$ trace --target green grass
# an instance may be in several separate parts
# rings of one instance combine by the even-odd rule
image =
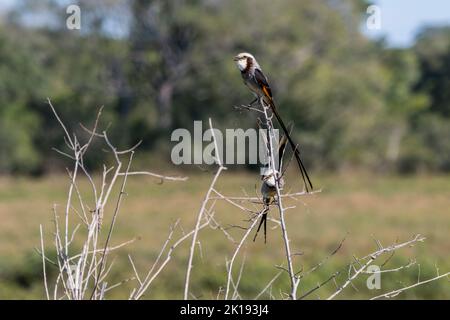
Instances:
[[[363,256],[375,250],[374,236],[384,245],[407,240],[418,232],[428,238],[423,244],[398,251],[385,267],[392,268],[407,264],[410,259],[417,258],[417,265],[382,277],[382,289],[373,291],[365,288],[366,275],[354,283],[358,291],[351,287],[343,291],[339,298],[366,298],[416,282],[420,273],[420,280],[435,276],[437,266],[441,273],[450,270],[450,236],[449,232],[450,176],[378,176],[361,173],[337,175],[314,175],[315,189],[323,189],[320,194],[304,197],[299,201],[290,200],[285,204],[298,206],[287,213],[288,230],[293,250],[303,254],[295,257],[295,264],[307,270],[323,259],[346,237],[343,247],[320,269],[302,280],[300,295],[326,279],[337,270],[345,270],[353,255]],[[51,208],[56,203],[62,215],[69,180],[62,176],[52,176],[40,179],[0,178],[0,299],[39,299],[44,297],[40,259],[34,249],[39,246],[39,224],[43,224],[47,249],[51,253],[53,228]],[[141,275],[151,266],[167,236],[171,224],[179,217],[184,230],[192,229],[203,197],[212,178],[212,173],[192,174],[188,182],[167,182],[161,185],[148,178],[131,176],[112,240],[112,245],[140,236],[140,240],[114,253],[115,264],[108,282],[112,284],[134,275],[126,255],[131,254]],[[196,254],[191,282],[193,294],[200,298],[216,298],[219,287],[226,286],[225,259],[230,259],[234,247],[219,230],[206,229],[199,234],[202,255]],[[242,252],[246,257],[239,291],[245,299],[254,297],[279,270],[276,266],[284,263],[284,249],[280,230],[270,223],[267,245],[260,236],[255,243],[248,241]],[[182,298],[188,251],[188,242],[176,249],[173,259],[147,293],[145,298]],[[219,181],[217,189],[230,196],[254,195],[259,182],[254,174],[226,171]],[[450,285],[447,278],[409,291],[396,298],[427,298],[450,299]],[[232,224],[245,226],[247,215],[220,200],[215,209],[216,218],[225,226]],[[108,298],[126,298],[135,284],[132,280],[108,293]],[[287,276],[283,274],[273,285],[272,292],[275,297],[280,298],[280,291],[286,291],[289,284]],[[326,298],[335,288],[331,282],[308,298]],[[239,229],[231,229],[230,233],[238,239],[244,232]],[[236,274],[242,263],[242,254],[235,265]],[[106,212],[105,223],[112,215],[112,206]],[[49,277],[54,278],[56,271],[49,267]],[[298,190],[299,185],[290,185],[286,189]],[[83,184],[83,194],[88,194],[87,184]],[[270,214],[278,216],[274,208]],[[72,216],[72,222],[76,222],[76,216]]]

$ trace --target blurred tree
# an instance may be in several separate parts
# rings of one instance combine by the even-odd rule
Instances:
[[[414,133],[410,124],[413,117],[428,107],[428,98],[425,94],[414,92],[413,87],[418,80],[420,75],[417,59],[413,52],[407,49],[386,49],[383,58],[388,85],[384,98],[385,104],[385,109],[378,121],[380,123],[379,130],[377,137],[381,137],[386,136],[386,145],[385,162],[381,163],[390,170],[395,169],[404,170],[401,159],[405,157],[409,159],[409,149],[404,147],[403,141],[406,135],[413,135]]]
[[[166,1],[134,0],[131,5],[130,44],[130,55],[132,66],[129,76],[130,82],[134,91],[134,96],[138,104],[145,103],[144,108],[149,108],[149,102],[157,111],[153,116],[152,125],[156,126],[158,130],[167,130],[172,128],[173,122],[173,98],[179,81],[185,77],[188,65],[187,53],[194,44],[193,38],[194,26],[180,19],[181,12],[188,6],[199,1]],[[138,108],[139,113],[148,114],[149,111]]]
[[[9,17],[8,27],[0,31],[10,38],[11,57],[3,59],[6,65],[17,70],[14,75],[23,79],[21,83],[31,83],[28,87],[12,81],[10,77],[5,76],[0,78],[8,84],[14,95],[24,95],[29,99],[10,98],[7,108],[15,110],[13,114],[20,115],[25,119],[34,114],[33,126],[37,128],[31,135],[25,130],[21,131],[33,147],[40,160],[34,165],[41,170],[54,170],[62,167],[61,157],[50,151],[53,146],[63,150],[65,146],[61,133],[45,99],[49,97],[72,130],[83,136],[83,132],[79,125],[80,122],[88,125],[93,122],[96,112],[101,105],[107,105],[103,119],[106,124],[116,118],[117,94],[120,90],[124,73],[121,69],[126,51],[123,41],[104,36],[97,28],[87,26],[90,20],[95,25],[96,19],[87,19],[80,30],[68,30],[65,26],[65,6],[57,1],[45,1],[40,3],[22,0]],[[16,54],[14,48],[21,48],[25,56],[22,62],[16,62],[23,67],[16,67],[13,59]],[[46,19],[40,25],[29,28],[26,21],[40,21],[35,15],[39,16],[45,12]],[[127,136],[115,131],[117,139],[128,146]],[[99,165],[99,159],[88,159],[87,165]],[[24,69],[31,63],[34,69],[30,73]],[[84,28],[92,31],[83,36]],[[82,13],[89,17],[87,10]],[[36,80],[34,74],[38,75]]]
[[[360,29],[368,2],[362,0],[286,1],[252,0],[180,0],[168,1],[84,0],[72,1],[82,8],[82,30],[67,30],[65,24],[67,0],[20,0],[0,31],[0,54],[5,66],[0,72],[1,132],[12,132],[1,141],[0,170],[35,171],[39,169],[53,170],[63,165],[48,154],[51,146],[64,147],[60,132],[45,103],[45,97],[50,97],[72,129],[81,132],[77,122],[90,123],[100,105],[106,105],[103,127],[111,121],[114,143],[127,146],[141,139],[145,140],[142,148],[168,155],[170,129],[179,127],[192,128],[193,120],[204,120],[211,116],[219,128],[238,128],[257,127],[255,113],[234,110],[233,106],[249,102],[252,96],[244,86],[231,57],[239,52],[248,51],[254,54],[268,76],[281,114],[295,124],[294,134],[302,147],[308,167],[336,169],[358,166],[380,169],[414,170],[424,168],[447,170],[449,161],[442,154],[449,144],[445,139],[447,121],[450,116],[448,93],[450,68],[448,28],[424,30],[413,49],[389,49],[381,42],[370,41],[361,34]],[[99,163],[98,159],[89,159],[90,166]],[[434,123],[434,128],[427,128],[426,121]]]
[[[39,119],[35,111],[30,108],[27,103],[39,97],[43,88],[43,76],[39,71],[39,66],[38,62],[28,49],[26,44],[13,40],[19,35],[15,30],[9,30],[8,34],[0,31],[0,60],[2,64],[0,71],[0,173],[11,173],[18,172],[32,173],[39,167],[41,158],[32,138],[39,132]]]
[[[374,116],[382,109],[383,103],[378,97],[386,87],[378,54],[379,49],[362,36],[359,31],[361,1],[326,1],[316,2],[282,1],[278,2],[268,1],[218,1],[203,11],[207,14],[201,19],[204,41],[199,41],[192,59],[192,65],[196,70],[196,79],[202,84],[197,87],[199,97],[202,93],[207,105],[214,106],[214,112],[218,109],[234,118],[237,114],[229,107],[230,100],[236,103],[247,103],[251,98],[241,81],[234,65],[227,60],[240,51],[253,52],[269,77],[280,112],[296,124],[297,139],[303,147],[306,161],[317,166],[333,168],[345,166],[346,162],[361,162],[366,155],[374,152],[365,149],[364,134],[373,123]],[[211,92],[209,82],[219,77],[216,87]],[[242,127],[243,123],[240,118],[238,122]]]
[[[419,59],[421,71],[421,76],[416,85],[416,90],[430,95],[430,111],[437,113],[445,117],[450,118],[450,33],[450,27],[429,27],[424,29],[418,34],[417,43],[414,49]]]
[[[450,171],[450,141],[449,143],[450,114],[450,27],[446,27],[425,27],[418,35],[416,44],[413,49],[416,54],[420,64],[420,76],[417,81],[415,88],[417,92],[428,96],[429,102],[429,107],[416,115],[411,124],[425,156],[422,158],[416,158],[416,165],[430,169]]]

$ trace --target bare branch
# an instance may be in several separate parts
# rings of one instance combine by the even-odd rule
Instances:
[[[103,271],[104,263],[106,255],[109,242],[110,241],[115,224],[117,216],[119,211],[123,196],[126,193],[124,192],[127,179],[127,174],[126,174],[125,174],[121,187],[112,219],[105,244],[103,252],[101,257],[99,270],[99,276],[101,276]],[[126,172],[127,173],[129,170],[133,159],[134,151],[132,151],[129,160]],[[93,293],[92,291],[91,300],[94,295],[97,289],[98,281],[96,284],[95,282]],[[106,139],[106,134],[105,137]]]
[[[136,172],[130,172],[129,171],[128,176],[141,175],[146,175],[151,176],[157,178],[161,180],[174,181],[184,181],[188,180],[188,177],[178,177],[166,176],[154,173],[147,171],[138,171]],[[120,173],[117,175],[121,176],[126,174],[125,173]]]
[[[373,300],[383,298],[392,298],[402,293],[407,290],[414,288],[427,283],[432,282],[445,277],[450,277],[450,271],[446,273],[441,275],[439,275],[433,278],[419,282],[416,283],[412,285],[386,293],[376,296],[370,299]]]
[[[383,248],[368,255],[361,259],[357,260],[358,262],[362,260],[368,260],[363,264],[361,264],[360,268],[355,270],[354,274],[350,276],[344,284],[338,288],[338,290],[328,297],[327,300],[330,300],[334,298],[338,295],[356,278],[376,259],[381,255],[387,253],[394,251],[407,246],[412,246],[418,242],[422,242],[426,239],[419,234],[411,240],[398,244]],[[349,265],[353,267],[353,264]]]
[[[42,225],[40,225],[40,232],[41,246],[42,264],[43,268],[44,286],[47,300],[50,300],[49,292],[48,288],[46,271],[45,256],[44,245],[43,234]]]
[[[188,299],[189,291],[189,287],[190,275],[192,267],[192,263],[195,249],[195,245],[197,240],[197,237],[201,221],[207,204],[210,199],[210,195],[219,177],[223,170],[226,170],[226,168],[222,166],[222,163],[220,157],[219,150],[217,146],[216,138],[214,132],[211,121],[209,118],[210,127],[215,145],[216,155],[216,160],[219,165],[219,167],[213,179],[204,199],[202,205],[198,214],[193,236],[191,244],[185,281],[184,298],[186,300]]]

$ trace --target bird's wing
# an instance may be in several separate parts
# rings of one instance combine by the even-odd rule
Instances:
[[[272,94],[270,86],[266,77],[260,69],[255,69],[254,75],[255,73],[255,79],[258,84],[261,88],[266,96],[272,99]]]

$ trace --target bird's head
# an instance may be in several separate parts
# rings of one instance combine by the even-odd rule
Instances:
[[[249,66],[254,65],[256,61],[252,54],[244,52],[242,53],[240,53],[233,58],[233,59],[236,63],[240,71],[242,71],[246,70]]]
[[[273,170],[269,168],[265,168],[262,173],[261,178],[261,180],[269,186],[272,187],[274,187],[276,183],[275,175]],[[275,173],[278,174],[278,172]]]

